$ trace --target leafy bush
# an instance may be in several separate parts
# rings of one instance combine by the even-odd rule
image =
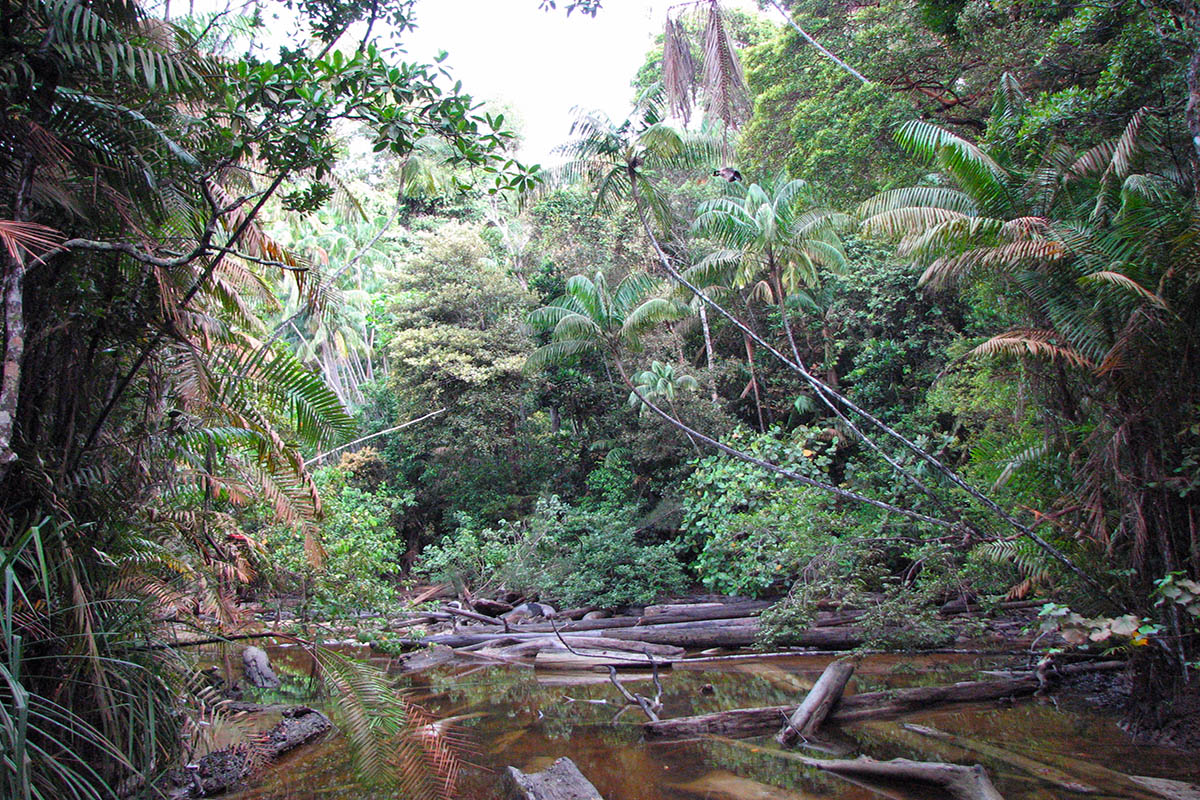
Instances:
[[[332,467],[318,471],[315,477],[324,499],[325,512],[320,531],[325,556],[320,567],[314,567],[306,551],[304,536],[292,528],[279,526],[268,529],[266,539],[279,580],[300,578],[305,586],[305,600],[321,616],[338,616],[365,609],[384,609],[395,602],[395,588],[387,576],[399,571],[398,563],[404,542],[396,533],[395,522],[404,509],[412,504],[412,491],[395,492],[384,483],[373,491],[346,484],[347,479],[361,478]]]
[[[811,578],[828,570],[828,562],[845,557],[837,541],[854,527],[855,519],[834,508],[829,497],[818,490],[785,481],[747,463],[723,456],[706,457],[683,486],[683,534],[675,541],[678,548],[692,557],[690,565],[707,589],[724,593],[757,596],[788,585],[806,573]],[[762,436],[737,430],[729,441],[753,454],[782,463],[803,474],[824,478],[837,446],[837,438],[829,432],[801,426],[788,435],[776,430]]]
[[[594,605],[605,607],[648,603],[661,595],[681,591],[686,584],[683,570],[670,544],[648,544],[638,540],[631,507],[606,501],[591,507],[572,506],[553,496],[539,500],[532,516],[516,522],[503,521],[493,528],[477,528],[467,523],[441,542],[425,548],[419,568],[438,580],[451,580],[480,588],[502,586],[529,595],[557,601],[565,606]],[[607,473],[592,482],[611,491],[614,475]]]

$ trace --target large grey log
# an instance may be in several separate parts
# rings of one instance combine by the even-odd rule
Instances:
[[[836,774],[878,780],[926,783],[943,788],[957,800],[1004,800],[990,780],[984,768],[980,765],[966,766],[952,764],[914,761],[906,759],[895,759],[888,761],[877,761],[868,757],[861,757],[853,760],[827,760],[803,758],[802,763]]]
[[[755,618],[734,619],[639,625],[619,625],[600,629],[582,630],[566,624],[559,629],[564,633],[570,631],[578,636],[599,635],[610,638],[679,646],[690,649],[703,649],[715,647],[745,647],[753,644],[759,632],[759,621]],[[834,650],[852,649],[862,643],[864,637],[861,629],[850,627],[815,627],[797,635],[788,644]],[[452,647],[462,647],[481,643],[498,634],[473,632],[431,636],[410,642],[416,645],[440,644]],[[545,633],[550,626],[523,626],[513,626],[512,634],[526,637],[530,631]],[[611,623],[620,618],[590,621],[594,623]]]
[[[281,682],[272,669],[266,652],[261,648],[254,646],[248,646],[242,652],[242,657],[245,676],[252,685],[259,688],[277,688],[281,686]]]
[[[506,772],[507,786],[507,797],[511,800],[604,800],[598,791],[581,773],[571,759],[565,757],[557,759],[549,768],[541,772],[525,773],[515,767],[509,766]]]

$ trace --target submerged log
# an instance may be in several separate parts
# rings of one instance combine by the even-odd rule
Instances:
[[[545,771],[526,773],[510,765],[506,771],[506,797],[510,800],[604,800],[596,788],[585,778],[571,759],[564,757],[558,759]]]
[[[990,744],[950,734],[928,726],[909,724],[900,725],[904,730],[951,744],[955,747],[1015,767],[1065,791],[1078,794],[1094,794],[1100,791],[1097,787],[1076,778],[1052,766]]]
[[[810,737],[816,732],[834,707],[841,699],[846,685],[856,668],[853,661],[840,660],[829,664],[801,704],[791,716],[776,736],[776,741],[785,746],[791,746],[801,739]]]
[[[939,740],[965,751],[972,752],[1019,769],[1070,793],[1116,795],[1134,800],[1157,800],[1162,797],[1171,800],[1200,800],[1200,791],[1195,786],[1182,782],[1128,775],[1113,770],[1101,764],[1077,758],[1050,750],[1036,750],[1027,745],[1023,748],[1030,755],[988,743],[950,734],[927,726],[904,724],[902,728],[906,731]]]
[[[1183,781],[1143,776],[1129,776],[1132,781],[1158,795],[1169,800],[1200,800],[1200,787]]]
[[[833,722],[842,723],[883,718],[926,709],[935,705],[987,701],[1033,694],[1042,685],[1034,672],[1006,680],[962,682],[943,686],[910,688],[854,695],[842,698],[827,719]],[[694,738],[703,735],[716,735],[737,738],[766,735],[777,729],[795,708],[789,705],[736,709],[695,716],[670,719],[643,725],[643,732],[647,738],[662,739]],[[1116,670],[1125,668],[1123,661],[1061,666],[1057,672],[1066,676],[1091,672]]]
[[[916,782],[937,786],[945,790],[958,800],[1004,800],[990,780],[984,768],[979,765],[968,766],[897,759],[886,761],[877,761],[868,757],[861,757],[853,760],[827,760],[803,758],[801,763],[836,774],[874,780]]]
[[[726,770],[715,770],[689,782],[680,784],[665,784],[673,791],[704,800],[803,800],[811,795],[798,795],[773,786],[739,776]]]

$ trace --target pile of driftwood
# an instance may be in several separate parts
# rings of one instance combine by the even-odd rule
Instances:
[[[668,667],[689,651],[744,648],[754,643],[760,631],[759,616],[770,602],[749,600],[651,605],[637,614],[612,616],[591,607],[559,611],[539,603],[524,603],[514,606],[494,600],[476,600],[470,603],[444,604],[439,610],[392,623],[392,630],[423,625],[435,628],[428,635],[401,640],[409,646],[451,648],[460,656],[530,664],[541,669],[576,670],[658,666]],[[866,611],[859,609],[819,611],[810,628],[795,635],[788,645],[818,650],[845,651],[862,645],[867,635],[859,623]],[[977,609],[963,604],[943,607],[942,614],[949,619],[978,613]],[[444,650],[442,656],[428,654],[414,659],[413,664],[421,667],[450,660],[452,654]],[[1011,612],[1033,608],[1034,603],[1013,603],[1003,610]]]

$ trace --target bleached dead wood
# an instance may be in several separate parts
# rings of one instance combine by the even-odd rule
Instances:
[[[544,771],[527,773],[511,766],[506,769],[507,797],[511,800],[604,800],[596,788],[585,778],[571,759],[564,757],[558,759]]]
[[[776,741],[785,746],[791,746],[801,739],[811,737],[820,727],[834,707],[841,700],[844,689],[855,669],[854,661],[838,660],[828,665],[816,683],[776,736]]]
[[[899,781],[924,783],[942,788],[958,800],[1004,800],[990,780],[984,768],[980,765],[966,766],[951,764],[895,759],[888,761],[877,761],[868,757],[849,760],[843,759],[830,760],[802,758],[802,763],[834,774],[851,776],[872,780]]]
[[[670,661],[657,656],[637,652],[587,649],[572,652],[565,649],[543,649],[538,652],[533,662],[536,670],[576,670],[591,671],[606,670],[610,667],[618,669],[645,669],[653,663],[660,668],[670,667]]]
[[[987,701],[1033,694],[1041,685],[1033,672],[1007,680],[962,682],[943,686],[910,688],[854,695],[842,698],[827,719],[833,722],[844,723],[895,716],[944,704]],[[693,738],[704,735],[715,735],[735,738],[765,735],[777,729],[795,708],[789,704],[764,707],[735,709],[702,715],[670,719],[644,725],[643,732],[647,738],[662,739]],[[1067,665],[1058,669],[1063,676],[1124,669],[1124,662],[1100,662],[1096,663]]]

